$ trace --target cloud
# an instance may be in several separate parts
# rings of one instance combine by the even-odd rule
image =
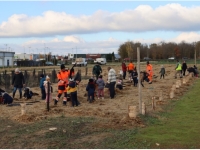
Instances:
[[[131,10],[125,10],[121,12],[111,12],[100,10],[97,11],[93,14],[89,15],[85,15],[75,16],[64,12],[46,11],[42,15],[38,16],[29,16],[25,14],[14,14],[5,21],[0,24],[0,38],[15,37],[46,37],[62,35],[66,36],[74,34],[83,34],[105,32],[113,32],[117,31],[124,32],[134,32],[157,31],[186,31],[190,32],[195,31],[199,31],[200,27],[200,21],[199,17],[200,11],[200,6],[186,7],[176,3],[160,6],[154,9],[150,6],[146,5],[141,5]],[[78,42],[78,40],[74,39],[74,42]]]

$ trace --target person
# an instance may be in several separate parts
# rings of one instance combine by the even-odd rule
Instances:
[[[110,98],[113,99],[115,95],[115,91],[116,77],[116,72],[113,68],[109,67],[108,68],[108,81],[106,81],[110,84],[109,85]]]
[[[180,78],[182,78],[182,73],[181,75],[182,67],[182,66],[180,62],[178,61],[180,60],[177,60],[177,64],[175,70],[176,70],[175,75],[175,80],[177,78],[177,74],[179,74]]]
[[[195,66],[197,65],[194,65],[195,75],[194,73],[195,77],[198,77],[199,72],[197,67]]]
[[[58,83],[58,93],[56,99],[54,101],[54,105],[57,105],[58,101],[62,94],[64,94],[63,101],[63,105],[66,105],[67,103],[67,88],[66,88],[68,84],[68,79],[70,75],[70,71],[65,69],[65,65],[63,64],[61,64],[60,68],[62,69],[57,73]]]
[[[133,71],[132,76],[135,88],[136,86],[137,88],[138,79],[138,75],[136,67],[135,67]]]
[[[70,80],[69,78],[69,83],[67,89],[67,90],[70,95],[72,103],[72,107],[80,105],[79,104],[77,97],[77,82],[73,80],[75,79],[72,78]]]
[[[129,64],[127,67],[127,69],[129,73],[129,81],[132,82],[132,73],[135,67],[133,63],[132,62],[131,60]]]
[[[184,75],[185,77],[185,73],[187,69],[187,65],[185,61],[185,59],[182,64],[183,77]]]
[[[23,72],[20,72],[19,68],[16,68],[15,71],[15,73],[12,79],[12,86],[14,87],[13,90],[13,100],[15,96],[15,94],[17,90],[18,89],[20,96],[20,100],[22,97],[22,89],[25,85],[25,82],[24,77],[22,73]]]
[[[163,77],[164,80],[165,70],[165,69],[163,65],[161,65],[161,69],[159,73],[160,73],[160,79]]]
[[[102,75],[100,75],[97,81],[96,82],[96,83],[98,87],[98,100],[100,97],[100,95],[103,100],[104,98],[104,89],[105,83],[103,79],[102,80]]]
[[[99,66],[99,62],[97,62],[97,63],[93,68],[92,73],[93,71],[93,75],[95,75],[96,79],[96,81],[101,73],[102,73],[102,69],[100,65]]]
[[[40,83],[41,95],[42,95],[41,99],[44,100],[45,100],[46,96],[45,87],[44,86],[44,82],[46,79],[44,76],[44,74],[41,74],[40,77]]]
[[[92,103],[94,99],[95,85],[94,80],[93,79],[89,79],[89,81],[86,87],[86,91],[88,92],[88,100],[91,104]]]
[[[126,66],[125,62],[122,62],[122,67],[123,75],[123,79],[127,78],[126,77],[127,66]]]
[[[146,71],[148,74],[149,84],[153,83],[152,82],[153,72],[153,67],[149,62],[148,60],[147,62]]]
[[[117,80],[116,87],[117,88],[120,90],[124,89],[123,88],[123,83],[122,78],[120,78]]]
[[[46,102],[50,102],[52,100],[52,96],[53,90],[50,80],[50,77],[48,76],[46,76],[46,79],[43,84],[45,89],[46,97]]]

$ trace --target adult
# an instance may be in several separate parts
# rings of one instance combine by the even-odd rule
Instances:
[[[110,98],[113,99],[115,95],[115,91],[116,77],[116,72],[113,68],[109,67],[108,68],[108,78],[109,88],[110,94]]]
[[[127,67],[125,62],[122,62],[122,67],[123,75],[123,79],[127,78],[126,77],[126,75]]]
[[[147,61],[146,70],[146,71],[148,74],[149,84],[153,83],[152,82],[153,74],[153,66],[148,62],[150,61]]]
[[[66,88],[68,85],[68,80],[70,75],[70,71],[68,69],[67,71],[64,64],[63,64],[60,66],[61,70],[57,73],[58,85],[58,93],[56,99],[54,101],[54,105],[57,105],[57,103],[62,95],[63,94],[64,94],[63,101],[63,105],[66,105],[67,103],[67,88]]]
[[[96,81],[101,73],[102,73],[102,69],[100,65],[99,66],[99,62],[98,61],[94,67],[93,68],[93,72],[92,70],[93,74],[94,76],[95,74],[96,79]]]
[[[184,75],[185,77],[185,73],[187,69],[187,62],[186,64],[185,59],[182,64],[183,77]]]
[[[41,99],[44,100],[46,99],[46,95],[45,91],[44,82],[46,79],[43,73],[42,75],[41,73],[40,78],[40,83],[41,95],[42,95]]]
[[[135,67],[132,61],[130,61],[129,65],[127,67],[129,74],[133,74],[132,73]]]
[[[15,94],[18,88],[18,90],[20,95],[20,100],[22,97],[22,89],[25,85],[25,82],[24,77],[22,73],[23,72],[20,72],[19,68],[16,68],[15,71],[15,73],[12,79],[13,93],[13,99],[15,96]]]
[[[180,62],[179,61],[178,59],[177,62],[175,70],[176,70],[175,73],[175,80],[177,78],[177,74],[179,74],[180,78],[182,78],[182,72],[181,74],[182,68],[182,66]]]

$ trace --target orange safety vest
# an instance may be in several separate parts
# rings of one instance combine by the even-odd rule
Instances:
[[[68,79],[70,71],[60,71],[57,73],[57,77],[59,81],[58,84],[58,86],[66,86],[68,83]]]
[[[152,77],[153,73],[153,68],[151,64],[148,64],[146,67],[146,72],[150,74],[148,75],[151,75]]]
[[[127,71],[134,70],[134,68],[135,68],[133,63],[130,63],[127,68],[129,70]]]

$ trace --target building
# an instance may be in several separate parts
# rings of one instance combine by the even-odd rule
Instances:
[[[19,60],[30,60],[37,61],[35,60],[39,59],[40,55],[38,54],[31,54],[22,53],[18,54],[15,54],[14,57],[16,61]]]
[[[0,67],[7,67],[15,65],[13,64],[14,62],[14,56],[15,52],[1,51],[0,52]]]

